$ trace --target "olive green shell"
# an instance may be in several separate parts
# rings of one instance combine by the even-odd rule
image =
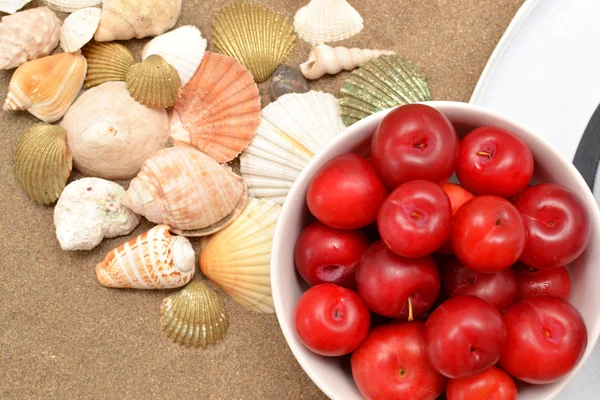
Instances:
[[[157,55],[151,55],[142,62],[132,66],[127,74],[126,81],[128,91],[135,100],[151,108],[165,108],[173,106],[176,102],[181,88],[181,82],[178,74],[175,68],[169,64],[161,57]]]

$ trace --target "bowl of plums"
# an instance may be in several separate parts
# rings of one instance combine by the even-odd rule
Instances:
[[[483,108],[456,102],[427,102],[382,111],[352,125],[311,160],[288,193],[275,233],[271,263],[272,288],[277,316],[288,345],[307,375],[331,399],[459,400],[490,399],[542,400],[555,398],[580,369],[596,343],[600,329],[600,211],[587,185],[573,165],[536,133],[518,123]]]

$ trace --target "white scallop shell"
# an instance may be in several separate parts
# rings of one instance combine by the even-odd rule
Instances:
[[[149,42],[145,47],[142,54],[142,59],[145,59],[151,55],[155,54],[160,56],[177,70],[183,87],[189,82],[197,70],[204,56],[207,45],[207,41],[202,36],[200,31],[197,27],[190,25],[186,25],[156,37]]]
[[[0,0],[0,12],[9,13],[7,14],[12,14],[19,10],[27,4],[31,2],[33,0]]]
[[[284,95],[263,109],[261,121],[254,139],[240,157],[241,173],[245,180],[251,197],[266,198],[282,204],[289,190],[300,173],[313,156],[345,129],[344,125],[339,115],[338,101],[333,95],[317,91],[310,91],[306,93],[292,93]]]
[[[66,52],[74,52],[80,49],[92,39],[100,21],[101,9],[92,7],[88,7],[74,12],[65,19],[61,28],[60,39],[61,48]]]
[[[84,8],[96,6],[102,4],[102,0],[44,0],[45,3],[52,9],[57,11],[70,13]]]
[[[299,37],[313,45],[315,45],[342,40],[355,35],[363,29],[363,20],[359,13],[345,0],[311,0],[309,4],[298,10],[294,18],[294,24],[295,30]]]

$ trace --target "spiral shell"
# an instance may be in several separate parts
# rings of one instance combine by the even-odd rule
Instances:
[[[132,97],[137,101],[151,108],[165,108],[173,106],[177,99],[181,86],[180,79],[176,69],[170,65],[161,57],[157,55],[151,55],[142,62],[134,65],[130,69],[126,77],[127,88]]]

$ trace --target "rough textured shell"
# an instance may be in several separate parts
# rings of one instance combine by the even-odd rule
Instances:
[[[63,190],[72,169],[72,158],[66,143],[66,132],[58,126],[43,124],[37,124],[27,129],[17,142],[15,153],[15,174],[17,180],[27,195],[39,204],[48,204],[54,202],[60,195]]]
[[[44,122],[53,122],[63,117],[81,89],[85,77],[87,65],[86,60],[82,55],[73,53],[61,53],[56,55],[45,57],[27,62],[19,67],[12,76],[4,106],[4,110],[26,110]]]
[[[73,13],[64,20],[61,30],[60,37],[61,48],[67,52],[74,52],[80,49],[92,39],[100,20],[101,10],[98,8],[84,8]]]
[[[201,32],[197,27],[190,25],[186,25],[161,35],[151,40],[145,47],[142,54],[142,59],[145,59],[154,54],[161,56],[162,58],[176,69],[179,75],[182,87],[188,83],[198,69],[203,58],[207,45],[207,41],[201,36]]]
[[[141,38],[149,36],[157,36],[167,31],[175,25],[181,13],[181,0],[104,0],[100,24],[94,36],[95,40],[100,41],[125,40],[133,38]]]
[[[113,182],[97,178],[82,178],[67,185],[59,198],[54,210],[54,223],[58,240],[63,250],[90,250],[95,247],[105,238],[111,238],[128,234],[140,223],[140,217],[122,205],[121,200],[125,193],[124,189],[119,185]]]
[[[82,50],[82,54],[86,57],[88,64],[88,71],[85,80],[84,88],[87,89],[109,81],[125,81],[128,72],[131,66],[135,64],[135,59],[131,51],[126,47],[118,43],[107,43],[89,42]]]
[[[31,2],[33,0],[0,0],[0,12],[9,13],[7,14],[12,14],[19,10],[27,4]]]
[[[169,231],[169,227],[165,225],[158,225],[147,232],[121,245],[109,253],[103,261],[96,266],[96,276],[100,284],[107,287],[118,288],[157,289],[164,289],[181,287],[188,283],[194,275],[195,269],[195,254],[191,244],[187,238],[180,236],[172,236]]]
[[[235,3],[220,10],[213,23],[213,38],[216,49],[220,52],[235,58],[251,72],[256,82],[266,81],[273,73],[278,66],[282,64],[291,52],[296,38],[287,16],[282,18],[280,14],[257,4],[241,3]]]
[[[212,289],[205,280],[195,279],[178,292],[165,298],[162,303],[160,313],[160,322],[163,332],[174,342],[180,345],[205,348],[209,345],[213,345],[224,338],[227,333],[229,325],[228,313],[221,295]]]
[[[87,175],[110,179],[128,179],[134,177],[140,170],[144,161],[157,151],[166,147],[168,140],[168,116],[164,109],[151,109],[140,104],[131,97],[124,82],[108,82],[91,89],[82,94],[68,111],[60,125],[67,131],[67,141],[72,154],[75,168]]]
[[[312,0],[306,6],[298,10],[294,18],[294,24],[295,30],[299,37],[313,45],[323,44],[329,42],[339,41],[355,35],[363,29],[363,20],[359,13],[345,0]]]
[[[79,10],[84,8],[96,6],[101,4],[103,0],[44,0],[45,3],[51,8],[57,11],[71,13]]]
[[[188,143],[196,147],[220,163],[232,160],[248,145],[254,136],[260,120],[261,109],[259,91],[249,72],[232,57],[206,52],[200,67],[192,79],[182,91],[180,97],[175,105],[171,123],[171,137],[174,141]]]
[[[248,309],[255,311],[269,313],[275,312],[271,293],[270,274],[270,257],[274,232],[281,208],[278,204],[267,200],[250,199],[244,211],[234,223],[212,237],[200,255],[200,266],[203,273],[236,301]]]
[[[10,16],[3,16],[0,25],[0,69],[10,69],[18,66],[30,60],[45,56],[51,53],[58,44],[61,25],[61,21],[51,10],[46,7],[41,7],[22,11]]]
[[[136,213],[143,215],[151,222],[169,224],[175,231],[191,236],[202,236],[216,232],[231,223],[243,211],[247,198],[247,191],[243,179],[204,154],[189,146],[164,149],[156,153],[146,161],[137,177],[133,179],[122,202]]]
[[[177,72],[175,68],[167,63],[163,58],[157,55],[152,55],[140,63],[133,65],[126,76],[127,89],[133,98],[140,103],[152,108],[165,108],[173,106],[177,99],[181,86],[180,80]]]
[[[352,72],[345,82],[341,92],[344,96],[339,100],[343,122],[348,126],[372,114],[381,110],[404,104],[431,100],[431,94],[426,80],[417,67],[405,59],[393,55],[391,56],[381,56],[370,61],[360,68]]]
[[[261,121],[256,137],[240,157],[241,173],[248,186],[250,197],[268,198],[279,203],[283,202],[289,190],[304,167],[313,156],[345,129],[339,114],[338,102],[333,95],[316,91],[300,94],[286,94],[263,109]]]

